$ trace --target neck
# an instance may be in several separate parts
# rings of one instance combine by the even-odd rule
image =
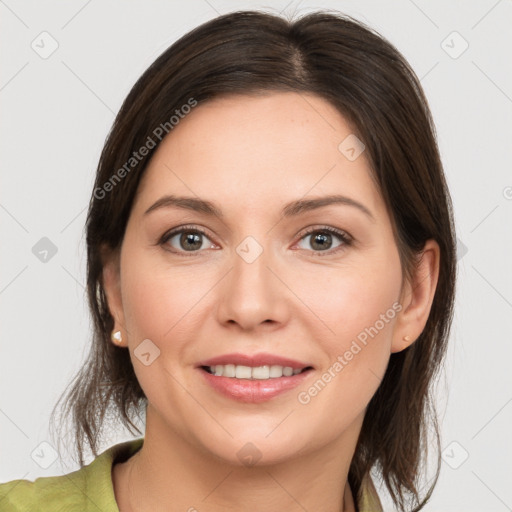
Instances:
[[[113,480],[116,498],[121,512],[154,512],[167,511],[214,512],[230,510],[241,512],[257,510],[263,512],[279,510],[321,510],[327,512],[355,512],[354,502],[347,479],[348,471],[362,423],[363,415],[345,431],[342,439],[337,439],[320,449],[277,464],[247,467],[228,463],[197,447],[165,427],[161,417],[148,405],[144,443],[141,449],[125,463],[114,465]]]

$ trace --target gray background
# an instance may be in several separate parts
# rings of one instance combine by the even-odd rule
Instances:
[[[0,387],[0,481],[61,474],[78,468],[72,464],[63,465],[55,458],[47,423],[51,408],[82,362],[89,341],[90,325],[85,299],[85,246],[82,232],[99,154],[114,116],[135,80],[164,49],[186,32],[204,21],[234,10],[250,8],[300,14],[321,8],[333,8],[367,22],[398,47],[422,80],[435,120],[446,174],[454,202],[459,249],[457,306],[447,361],[438,389],[438,405],[442,421],[444,458],[440,480],[426,511],[512,511],[512,443],[511,439],[512,395],[510,364],[512,357],[512,228],[512,122],[512,1],[416,1],[231,2],[198,0],[185,3],[98,1],[45,2],[0,0],[0,49],[1,55],[0,100],[2,104],[0,216],[1,228],[0,320],[1,330]],[[125,431],[113,431],[102,447],[131,438]],[[48,252],[44,263],[42,250],[54,245],[58,252]],[[386,510],[394,510],[384,499]],[[59,47],[49,56],[53,44]]]

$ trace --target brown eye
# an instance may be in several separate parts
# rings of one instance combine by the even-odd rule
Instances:
[[[301,242],[305,241],[305,246],[298,246],[303,249],[310,250],[312,249],[315,252],[330,252],[328,253],[336,252],[338,248],[342,248],[351,244],[351,238],[346,234],[333,228],[318,228],[310,229],[306,234],[302,236],[300,244]]]
[[[203,231],[196,228],[188,228],[184,227],[179,229],[171,231],[163,236],[160,242],[161,245],[170,246],[172,252],[180,253],[187,252],[191,253],[198,252],[202,249],[214,247],[209,239]]]

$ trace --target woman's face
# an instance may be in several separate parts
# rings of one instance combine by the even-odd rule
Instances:
[[[147,420],[165,435],[179,436],[204,452],[238,464],[250,458],[272,463],[339,443],[359,430],[368,403],[377,389],[391,356],[407,332],[398,332],[402,278],[399,256],[385,205],[372,179],[365,153],[346,121],[331,104],[312,94],[282,93],[259,96],[230,96],[195,107],[160,144],[143,177],[130,216],[120,254],[119,303],[109,295],[110,306],[128,344],[136,375],[149,401]]]

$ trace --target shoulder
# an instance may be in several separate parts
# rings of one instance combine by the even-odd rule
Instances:
[[[78,497],[76,492],[69,492],[72,484],[71,476],[75,473],[71,473],[67,475],[52,477],[41,477],[33,481],[21,479],[11,481],[6,483],[0,484],[0,510],[7,512],[27,512],[35,510],[36,504],[43,510],[48,510],[52,509],[57,512],[67,510],[80,510],[76,507],[83,504],[83,499],[81,502],[77,500]],[[83,479],[83,469],[76,472],[78,478]]]
[[[19,479],[0,484],[0,511],[5,512],[32,512],[36,510],[43,512],[86,512],[91,511],[118,512],[113,489],[111,474],[114,461],[128,458],[142,446],[144,439],[137,439],[114,445],[100,454],[89,464],[76,471],[58,476],[40,477],[33,481]]]
[[[382,504],[379,497],[372,480],[368,473],[364,479],[363,479],[361,487],[361,494],[357,504],[359,512],[383,512]]]

